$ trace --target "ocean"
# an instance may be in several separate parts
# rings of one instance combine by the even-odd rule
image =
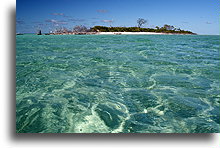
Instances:
[[[21,35],[16,37],[16,132],[19,133],[220,133],[220,91],[219,87],[220,73],[220,59],[219,55],[220,45],[220,40],[219,36],[194,35],[44,35],[40,36],[34,35]]]

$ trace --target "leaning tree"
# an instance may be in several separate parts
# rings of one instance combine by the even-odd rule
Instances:
[[[140,28],[145,24],[147,23],[147,20],[143,19],[144,18],[139,18],[137,21],[138,27]]]

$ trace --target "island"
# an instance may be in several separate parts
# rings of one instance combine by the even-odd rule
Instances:
[[[49,31],[49,33],[45,33],[44,35],[152,35],[158,35],[156,34],[163,35],[195,35],[197,34],[190,31],[177,28],[171,25],[165,24],[161,27],[157,26],[153,28],[149,28],[143,27],[147,22],[147,20],[140,18],[137,21],[137,26],[133,27],[113,27],[110,25],[109,27],[105,26],[99,26],[87,27],[83,25],[77,25],[72,28],[73,29],[68,29],[62,26],[60,26],[56,28],[53,30]],[[37,35],[43,35],[41,31],[42,30],[37,30]]]
[[[197,34],[190,31],[183,30],[179,28],[176,28],[173,26],[165,24],[163,27],[159,27],[157,26],[154,28],[143,28],[139,26],[140,27],[114,27],[100,26],[96,26],[89,28],[86,27],[82,25],[75,26],[72,31],[65,28],[55,29],[54,31],[50,31],[50,33],[46,33],[46,35],[65,35],[69,34],[80,35],[141,35],[160,34],[174,34],[191,35],[195,35]]]

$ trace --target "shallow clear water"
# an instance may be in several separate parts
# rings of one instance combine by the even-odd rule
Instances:
[[[220,132],[219,126],[220,122],[219,113],[220,94],[219,83],[220,78],[219,55],[219,36],[165,35],[64,35],[46,36],[28,35],[16,36],[16,132],[27,133],[109,133],[117,133],[121,132],[126,133],[201,133]]]

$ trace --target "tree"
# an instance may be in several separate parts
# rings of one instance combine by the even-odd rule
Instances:
[[[143,19],[144,18],[139,18],[137,21],[138,27],[141,28],[141,26],[142,26],[147,23],[147,20]]]
[[[87,32],[88,31],[87,27],[81,25],[77,25],[79,26],[76,26],[73,28],[73,32]]]
[[[164,27],[166,30],[174,30],[176,28],[173,26],[165,24]]]
[[[157,26],[155,28],[158,30],[161,28]]]

